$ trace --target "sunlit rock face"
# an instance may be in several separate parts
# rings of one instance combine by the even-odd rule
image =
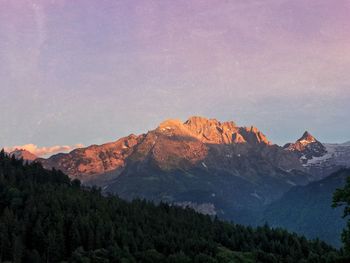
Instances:
[[[126,159],[132,152],[133,148],[138,142],[139,137],[131,134],[130,136],[122,138],[114,142],[101,145],[94,145],[84,148],[77,149],[67,154],[58,154],[46,159],[38,159],[38,161],[42,163],[45,168],[54,168],[59,169],[73,178],[78,178],[84,182],[88,181],[102,174],[112,171],[118,171],[124,167]]]
[[[215,119],[209,119],[201,117],[192,117],[184,122],[177,120],[166,120],[153,130],[141,135],[132,135],[104,145],[95,145],[85,148],[77,149],[68,154],[59,154],[46,159],[37,159],[46,167],[60,169],[73,178],[78,178],[86,184],[94,184],[102,187],[105,192],[115,193],[125,199],[144,198],[157,202],[162,201],[180,204],[192,204],[200,211],[208,211],[229,219],[244,220],[251,218],[251,211],[259,210],[265,205],[280,197],[283,193],[295,185],[304,185],[313,179],[307,174],[303,173],[299,157],[295,152],[288,151],[277,145],[272,144],[261,131],[254,127],[239,127],[233,122],[221,122]]]
[[[32,153],[26,150],[22,149],[17,149],[9,153],[10,156],[14,156],[17,159],[23,159],[25,161],[31,162],[37,159],[38,157]]]
[[[272,145],[263,133],[254,127],[239,127],[233,122],[221,122],[215,119],[209,119],[201,117],[192,117],[184,122],[177,120],[167,120],[163,122],[155,129],[139,136],[131,135],[114,142],[101,145],[93,145],[86,148],[77,149],[68,154],[59,154],[46,159],[39,159],[45,167],[60,169],[72,177],[77,177],[83,181],[87,181],[100,175],[110,172],[122,171],[127,163],[149,162],[161,169],[167,170],[176,169],[187,169],[200,165],[204,161],[208,162],[208,165],[225,167],[229,169],[234,165],[255,152],[259,152],[263,156],[279,163],[285,168],[297,168],[298,164],[293,157],[286,154],[277,147]],[[277,159],[272,155],[282,154]]]
[[[201,117],[190,117],[184,124],[185,127],[195,135],[198,139],[204,143],[221,144],[228,144],[233,142],[233,134],[237,132],[239,129],[234,122],[224,122],[222,123],[215,119],[208,119]]]

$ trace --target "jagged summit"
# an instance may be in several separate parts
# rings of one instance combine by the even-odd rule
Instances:
[[[181,120],[177,119],[168,119],[164,121],[157,127],[161,128],[172,127],[176,126],[174,127],[182,126],[183,124]]]
[[[257,128],[253,126],[249,127],[243,127],[239,129],[239,134],[243,136],[243,137],[248,143],[253,144],[261,144],[270,145],[272,144],[262,132]]]
[[[174,135],[180,135],[193,137],[204,143],[213,144],[239,144],[246,143],[254,145],[259,144],[264,144],[269,145],[271,144],[264,134],[255,127],[254,126],[248,127],[238,127],[235,122],[231,121],[220,122],[216,119],[210,119],[198,116],[192,116],[183,123],[177,119],[170,119],[163,122],[159,125],[156,131],[169,136]]]
[[[316,138],[307,131],[305,131],[303,135],[300,139],[296,140],[302,143],[312,143],[317,141]]]
[[[301,161],[305,164],[310,160],[315,157],[319,157],[322,156],[327,153],[326,147],[307,131],[305,131],[302,137],[298,139],[295,143],[289,143],[284,146],[285,149],[289,151],[296,152],[299,156]]]
[[[190,131],[202,141],[206,143],[223,144],[233,143],[233,134],[237,132],[239,128],[234,122],[221,122],[215,119],[209,119],[195,116],[188,119],[184,124],[186,128]]]
[[[200,116],[192,116],[183,124],[190,126],[192,125],[197,126],[201,125],[218,126],[227,126],[236,127],[236,125],[233,121],[221,122],[214,118],[210,119]]]
[[[236,156],[244,154],[257,146],[270,146],[271,144],[263,133],[253,126],[249,127],[239,127],[232,121],[221,122],[216,119],[212,119],[196,116],[192,116],[184,122],[178,119],[168,119],[159,124],[155,129],[140,135],[134,135],[119,139],[118,141],[101,145],[95,145],[75,150],[71,153],[55,155],[47,159],[40,159],[40,162],[47,168],[55,167],[63,171],[73,177],[80,177],[83,181],[99,175],[113,171],[122,171],[127,163],[144,161],[151,162],[162,168],[173,168],[194,166],[209,157],[209,150],[218,151],[216,154],[220,156],[214,158],[230,158],[226,156]],[[223,149],[229,145],[239,145],[239,152],[224,152]],[[233,148],[228,151],[237,151]]]
[[[289,143],[284,146],[284,148],[294,151],[303,151],[308,145],[313,144],[321,144],[312,134],[307,131],[305,131],[301,137],[294,143]]]

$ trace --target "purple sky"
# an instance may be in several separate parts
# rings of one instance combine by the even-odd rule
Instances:
[[[339,142],[350,140],[350,1],[310,0],[190,0],[73,0],[0,0],[0,127],[0,146],[20,145],[32,143],[40,146],[103,143],[131,133],[141,133],[154,128],[161,121],[168,118],[179,118],[184,120],[190,115],[200,115],[226,120],[234,120],[240,125],[256,125],[274,142],[282,144],[296,139],[307,129],[322,141]]]

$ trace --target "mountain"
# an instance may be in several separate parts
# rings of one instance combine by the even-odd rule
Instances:
[[[86,148],[78,148],[67,154],[62,153],[54,155],[47,159],[38,159],[38,161],[42,163],[45,168],[55,168],[59,169],[72,178],[76,178],[84,182],[88,182],[98,177],[100,183],[103,181],[104,174],[113,171],[114,175],[118,175],[119,172],[125,165],[126,160],[133,151],[135,145],[139,143],[141,137],[133,135],[122,138],[114,142],[101,145],[93,145]]]
[[[350,168],[350,143],[336,144],[327,144],[323,144],[325,145],[327,153],[319,157],[314,157],[308,161],[305,165],[307,171],[312,174],[319,174],[322,178],[342,168]]]
[[[260,222],[267,222],[273,227],[282,227],[294,232],[301,233],[309,238],[319,238],[340,248],[341,243],[340,236],[346,224],[346,220],[342,218],[343,208],[331,208],[333,194],[337,188],[342,188],[345,184],[346,178],[350,176],[350,169],[343,169],[331,175],[320,181],[314,182],[304,186],[298,186],[293,188],[288,192],[279,200],[271,204],[267,207]]]
[[[336,144],[322,143],[320,142],[308,132],[305,132],[303,136],[298,140],[294,143],[285,144],[284,149],[288,151],[293,152],[297,154],[303,166],[304,171],[315,176],[316,178],[321,179],[342,168],[350,167],[350,143]]]
[[[14,156],[17,159],[23,159],[23,160],[31,162],[37,159],[38,157],[32,153],[26,150],[22,149],[17,149],[9,153],[10,156]]]
[[[184,122],[177,120],[168,120],[160,124],[157,128],[142,135],[132,135],[122,138],[117,141],[99,146],[95,145],[81,149],[77,149],[68,154],[59,154],[46,159],[38,160],[47,168],[54,168],[59,169],[66,173],[72,178],[78,178],[88,185],[99,185],[107,192],[115,193],[124,198],[130,200],[139,197],[157,202],[164,201],[177,204],[204,208],[210,214],[215,214],[227,219],[234,219],[238,222],[251,222],[254,216],[252,211],[261,210],[263,206],[279,198],[294,185],[306,185],[313,177],[301,171],[303,168],[296,153],[284,149],[271,143],[261,131],[254,127],[239,127],[233,122],[221,122],[215,119],[209,119],[201,117],[192,117]]]
[[[0,198],[0,262],[29,262],[33,263],[50,262],[69,262],[73,263],[84,262],[145,262],[154,263],[203,262],[222,263],[237,262],[248,263],[257,262],[261,263],[280,262],[319,262],[330,263],[337,262],[340,252],[321,241],[309,241],[304,237],[289,233],[281,229],[271,229],[267,226],[254,228],[229,223],[196,213],[190,209],[182,209],[164,204],[156,206],[149,202],[137,200],[129,203],[114,196],[105,196],[95,188],[81,187],[79,180],[71,180],[61,172],[56,170],[48,171],[36,162],[25,164],[20,160],[11,159],[2,151],[0,155]]]
[[[299,139],[294,143],[290,143],[285,145],[284,148],[289,151],[296,152],[298,155],[303,164],[308,163],[306,162],[314,157],[320,157],[327,153],[326,147],[313,136],[308,132],[306,131],[300,139]]]

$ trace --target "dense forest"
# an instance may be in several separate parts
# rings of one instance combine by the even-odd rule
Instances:
[[[113,196],[103,196],[99,189],[82,187],[77,179],[72,181],[59,170],[47,171],[38,163],[29,164],[9,157],[2,151],[0,155],[0,262],[79,262],[83,263],[132,262],[164,262],[175,263],[196,262],[200,263],[213,262],[221,263],[236,262],[309,262],[320,263],[349,261],[339,259],[341,252],[318,240],[309,241],[305,238],[281,229],[271,229],[267,226],[252,228],[220,221],[218,219],[196,213],[190,209],[183,209],[163,204],[156,206],[146,201],[138,200],[127,202]]]
[[[350,215],[350,177],[347,177],[345,186],[342,188],[337,189],[333,197],[333,206],[334,208],[338,207],[342,207],[344,208],[343,213],[343,218],[348,218]],[[347,220],[347,225],[343,231],[342,236],[341,236],[344,246],[345,255],[348,255],[350,258],[350,220]],[[350,169],[345,169],[341,171],[339,172],[345,172],[349,173]]]

